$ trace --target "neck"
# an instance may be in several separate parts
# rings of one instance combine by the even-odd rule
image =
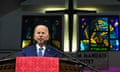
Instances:
[[[47,42],[43,42],[45,43],[39,43],[38,45],[41,47],[45,46],[46,44],[47,46]]]
[[[37,44],[41,47],[43,47],[45,45],[43,44]]]

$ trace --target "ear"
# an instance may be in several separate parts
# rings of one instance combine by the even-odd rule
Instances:
[[[49,35],[48,35],[46,40],[49,40]]]

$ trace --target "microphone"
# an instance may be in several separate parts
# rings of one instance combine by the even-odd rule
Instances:
[[[81,67],[87,67],[91,70],[96,72],[100,72],[98,70],[91,66],[81,61],[70,54],[68,54],[56,48],[52,47],[49,48],[52,48],[60,53],[68,58],[67,60],[69,60],[78,64],[82,66],[79,67],[83,66]]]
[[[18,54],[18,52],[11,52],[11,53],[7,55],[0,58],[0,61],[6,60],[15,59]]]

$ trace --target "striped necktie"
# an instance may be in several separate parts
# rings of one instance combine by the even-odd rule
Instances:
[[[42,56],[42,52],[43,48],[39,48],[39,51],[38,56]]]

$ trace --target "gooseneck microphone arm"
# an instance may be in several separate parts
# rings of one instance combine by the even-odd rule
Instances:
[[[92,72],[95,71],[96,72],[100,72],[98,70],[91,66],[85,63],[74,57],[70,54],[67,54],[60,50],[56,48],[50,47],[52,48],[59,52],[60,53],[65,56],[71,61],[76,63],[80,65],[82,65],[82,67],[86,67],[90,69]]]
[[[83,62],[76,58],[71,55],[67,54],[64,53],[63,55],[67,56],[67,57],[72,59],[72,61],[74,61],[78,64],[82,66],[83,68],[86,67],[90,69],[91,71],[100,72],[98,70],[91,66],[86,63]]]
[[[69,54],[67,54],[61,51],[62,54],[67,57],[72,61],[80,65],[84,68],[85,67],[89,68],[91,71],[100,72],[98,70],[91,66],[86,63],[83,62]]]

